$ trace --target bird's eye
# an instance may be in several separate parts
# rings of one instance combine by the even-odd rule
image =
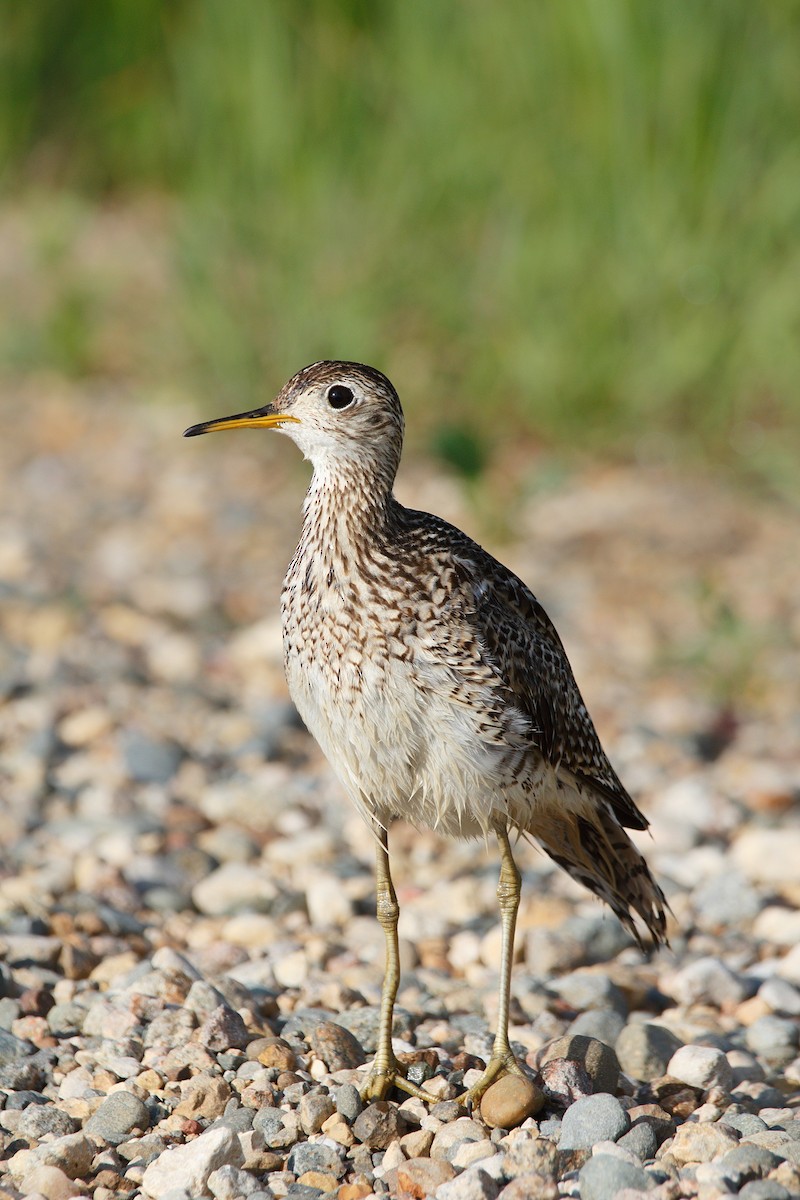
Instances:
[[[354,399],[353,391],[347,385],[333,385],[328,389],[327,396],[328,401],[331,407],[338,410],[344,409],[352,403]]]

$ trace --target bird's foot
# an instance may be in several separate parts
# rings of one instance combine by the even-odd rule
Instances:
[[[366,1080],[359,1090],[362,1100],[369,1102],[385,1099],[394,1087],[428,1103],[435,1103],[437,1098],[407,1079],[399,1062],[392,1056],[388,1062],[379,1066],[377,1058]]]
[[[459,1103],[467,1107],[471,1108],[480,1103],[483,1096],[490,1086],[500,1078],[508,1074],[513,1074],[524,1078],[528,1078],[510,1049],[499,1054],[493,1054],[485,1070],[478,1081],[457,1099]]]

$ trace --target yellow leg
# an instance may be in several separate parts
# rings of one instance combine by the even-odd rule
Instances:
[[[511,978],[515,929],[521,891],[521,878],[513,858],[506,827],[498,824],[495,828],[501,854],[501,867],[497,891],[500,911],[502,935],[498,1023],[491,1057],[486,1069],[477,1083],[459,1098],[463,1104],[475,1104],[492,1083],[503,1074],[510,1073],[525,1075],[511,1051],[508,1036]]]
[[[384,930],[386,942],[386,964],[382,992],[379,1030],[376,1056],[368,1077],[361,1090],[362,1098],[370,1101],[384,1099],[393,1086],[428,1101],[434,1100],[430,1093],[426,1093],[406,1079],[392,1049],[393,1011],[399,984],[400,972],[399,949],[397,932],[399,908],[390,873],[388,850],[388,832],[376,823],[376,872],[377,918]]]

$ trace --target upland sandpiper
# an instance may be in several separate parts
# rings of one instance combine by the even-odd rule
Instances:
[[[286,677],[297,709],[375,834],[377,914],[386,936],[386,963],[377,1054],[363,1093],[366,1099],[383,1099],[393,1086],[426,1096],[405,1078],[391,1046],[392,1018],[399,980],[397,928],[399,911],[389,867],[388,830],[395,817],[457,837],[497,835],[501,858],[498,894],[502,928],[500,995],[497,1028],[491,1058],[479,1082],[462,1097],[471,1104],[504,1072],[522,1073],[508,1042],[511,965],[521,881],[508,838],[512,830],[533,837],[558,864],[606,902],[641,944],[634,917],[639,917],[657,945],[665,940],[665,898],[624,829],[644,830],[648,825],[609,763],[576,684],[561,641],[545,611],[525,584],[461,531],[438,517],[403,507],[391,492],[403,448],[404,417],[395,388],[381,372],[357,363],[324,360],[298,371],[271,403],[252,411],[195,425],[185,435],[245,427],[276,428],[292,437],[314,468],[304,507],[302,534],[284,582],[281,607]]]

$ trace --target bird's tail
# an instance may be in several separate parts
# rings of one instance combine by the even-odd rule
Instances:
[[[559,793],[558,803],[537,805],[534,819],[525,831],[537,840],[552,859],[572,876],[607,903],[643,949],[645,945],[642,933],[635,920],[637,915],[647,929],[654,946],[666,943],[666,900],[644,859],[619,822],[607,800],[585,789]]]

